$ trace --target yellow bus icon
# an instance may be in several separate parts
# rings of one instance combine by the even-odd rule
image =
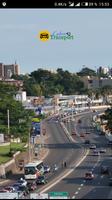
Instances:
[[[41,41],[46,41],[50,39],[50,32],[46,31],[42,31],[39,33],[39,37]]]

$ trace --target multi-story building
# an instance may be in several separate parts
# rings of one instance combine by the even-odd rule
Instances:
[[[0,63],[0,78],[4,79],[8,79],[11,78],[12,75],[19,75],[19,66],[20,65],[16,64],[16,61],[15,64],[7,65],[2,64],[4,63]]]

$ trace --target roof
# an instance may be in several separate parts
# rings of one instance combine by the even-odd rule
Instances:
[[[32,167],[30,166],[34,167],[38,165],[42,162],[44,162],[42,160],[38,160],[38,161],[31,162],[25,165],[25,167]]]

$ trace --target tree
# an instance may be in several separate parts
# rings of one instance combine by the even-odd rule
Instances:
[[[89,68],[86,67],[84,68],[79,72],[76,74],[79,76],[96,76],[96,71],[93,70]]]

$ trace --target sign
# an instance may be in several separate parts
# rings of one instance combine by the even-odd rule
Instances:
[[[50,192],[49,195],[49,199],[68,199],[68,194],[69,196],[68,192]]]
[[[48,194],[46,193],[30,193],[30,199],[48,199]]]
[[[0,143],[4,143],[4,134],[0,134]]]
[[[18,193],[13,193],[7,192],[5,193],[0,193],[0,199],[20,199],[18,197]]]

